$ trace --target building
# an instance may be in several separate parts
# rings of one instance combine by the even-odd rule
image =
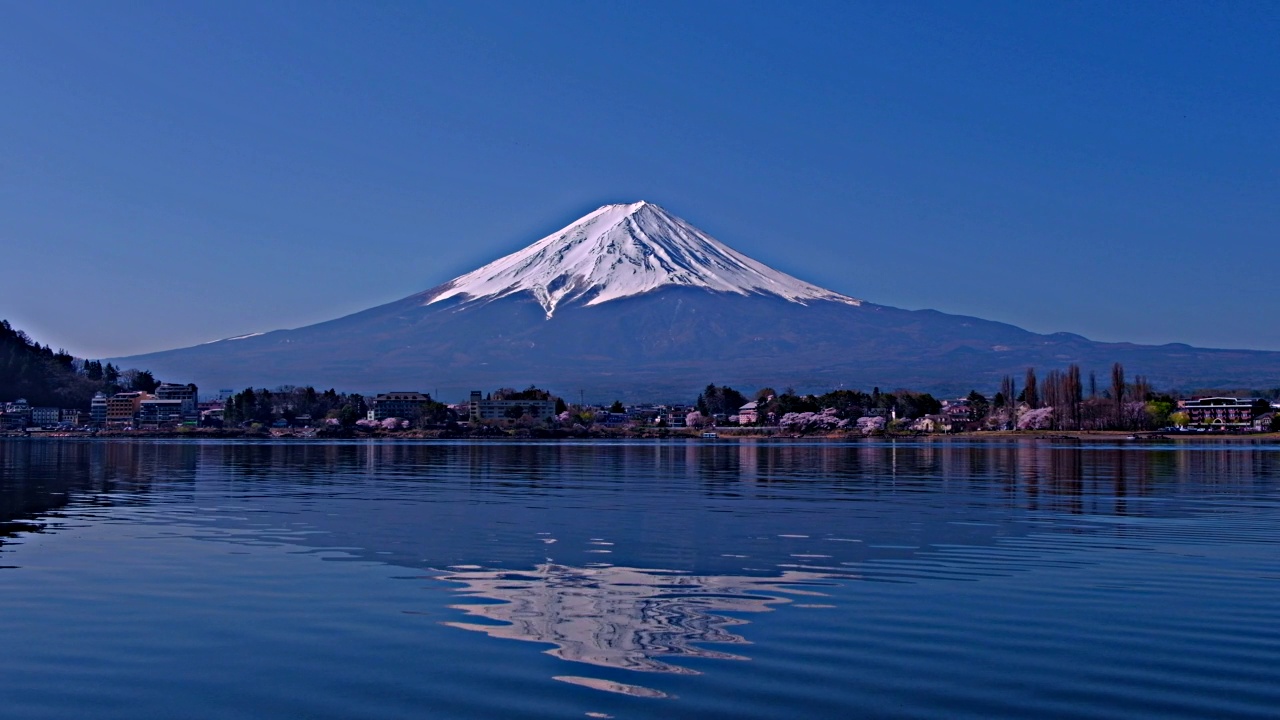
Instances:
[[[961,424],[968,423],[974,420],[974,414],[972,406],[970,402],[967,398],[962,398],[951,400],[943,401],[942,406],[941,413],[947,417],[948,421],[954,424]]]
[[[472,421],[503,419],[517,419],[525,415],[537,419],[544,419],[554,417],[556,404],[554,400],[500,400],[484,399],[481,391],[474,391],[470,393],[469,416]]]
[[[685,427],[687,423],[687,416],[693,409],[683,406],[674,405],[670,406],[660,407],[661,411],[660,420],[666,427],[671,428]]]
[[[651,425],[655,423],[660,415],[660,410],[652,405],[641,405],[626,408],[628,422],[638,425]]]
[[[184,408],[188,406],[187,401],[176,399],[162,399],[157,396],[151,396],[141,400],[136,415],[136,426],[141,427],[175,426],[182,423],[184,418]]]
[[[616,413],[605,410],[601,410],[593,413],[593,423],[600,426],[613,428],[625,426],[629,421],[629,417],[627,413]]]
[[[106,399],[105,425],[132,426],[141,407],[142,400],[152,397],[148,394],[143,392],[120,392]]]
[[[753,401],[747,403],[739,408],[738,413],[738,424],[743,425],[756,424],[759,420],[759,411],[758,402]]]
[[[157,400],[176,400],[181,401],[181,415],[184,420],[197,420],[200,416],[200,412],[197,386],[192,384],[161,383],[154,393]]]
[[[31,416],[31,409],[27,400],[20,398],[11,402],[0,403],[0,427],[11,429],[25,428],[30,422]]]
[[[101,392],[97,392],[92,399],[90,405],[90,423],[96,426],[100,426],[105,425],[107,413],[107,396]]]
[[[408,391],[379,394],[373,399],[370,414],[370,419],[380,421],[391,418],[416,419],[422,414],[422,405],[432,402],[432,398],[426,394]]]
[[[952,428],[952,421],[947,415],[939,413],[940,414],[927,414],[914,421],[911,425],[911,429],[920,432],[949,432]]]
[[[1215,429],[1244,429],[1252,427],[1255,414],[1255,401],[1250,399],[1241,399],[1226,397],[1211,397],[1179,401],[1180,409],[1187,414],[1191,426]]]
[[[73,409],[62,409],[60,412],[61,424],[79,427],[85,425],[88,421],[88,414],[81,410]]]
[[[33,425],[44,427],[56,425],[61,421],[59,408],[41,406],[31,408],[30,420]]]

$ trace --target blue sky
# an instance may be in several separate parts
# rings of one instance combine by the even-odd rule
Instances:
[[[817,3],[341,3],[308,2],[0,3],[0,261],[0,315],[44,341],[90,357],[132,354],[329,319],[427,289],[541,237],[605,202],[655,201],[748,255],[807,280],[876,303],[981,316],[1044,332],[1073,331],[1095,339],[1280,349],[1280,301],[1280,6],[1273,3],[947,2]]]

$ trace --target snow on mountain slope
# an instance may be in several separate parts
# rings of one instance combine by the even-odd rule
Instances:
[[[606,205],[527,247],[455,279],[426,294],[424,306],[458,296],[470,301],[499,298],[521,292],[533,293],[550,319],[558,306],[577,300],[592,305],[641,294],[666,286],[682,286],[743,295],[773,295],[799,304],[819,300],[860,306],[861,301],[804,282],[740,254],[658,206],[644,201],[631,204]]]

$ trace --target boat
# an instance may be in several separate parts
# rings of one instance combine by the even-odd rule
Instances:
[[[702,433],[701,436],[704,439],[718,439],[718,433],[714,432],[707,431]]]

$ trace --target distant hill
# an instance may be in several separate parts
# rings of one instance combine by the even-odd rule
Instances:
[[[1021,375],[1028,366],[1049,370],[1073,363],[1103,375],[1117,361],[1161,388],[1280,386],[1280,353],[1094,342],[1072,333],[1040,335],[1003,323],[933,311],[910,311],[866,302],[806,283],[746,257],[654,204],[607,205],[546,238],[431,290],[349,316],[297,329],[252,334],[192,347],[119,359],[118,365],[152,367],[157,373],[216,388],[308,383],[364,392],[424,388],[445,397],[461,397],[467,390],[536,383],[569,397],[641,399],[687,398],[711,381],[747,389],[792,386],[802,391],[849,387],[908,387],[943,395],[994,389],[1003,374]]]

